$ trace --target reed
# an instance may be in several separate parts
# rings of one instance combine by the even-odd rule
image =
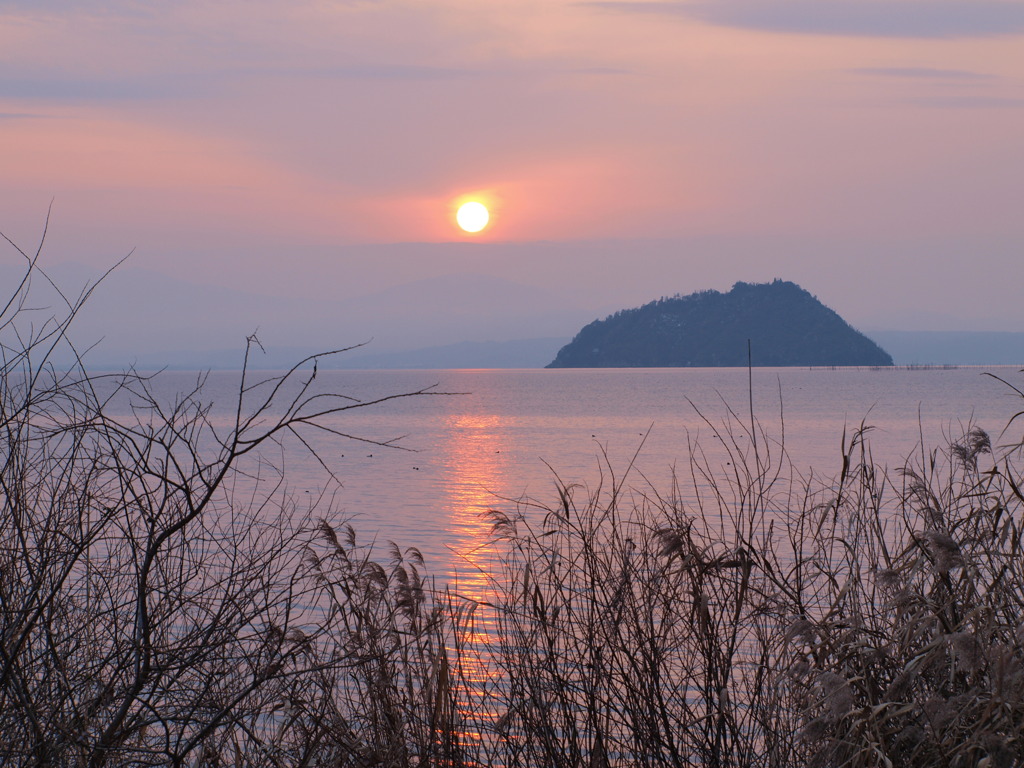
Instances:
[[[509,683],[501,704],[505,765],[782,766],[1016,766],[1024,762],[1024,623],[1019,444],[994,449],[987,434],[973,426],[943,450],[931,450],[892,474],[873,462],[866,425],[844,440],[840,468],[835,477],[800,479],[788,465],[781,445],[762,453],[767,434],[734,418],[716,428],[720,460],[716,463],[692,445],[688,492],[677,484],[667,496],[634,488],[609,474],[595,490],[561,484],[558,505],[524,505],[514,513],[492,511],[495,537],[504,546],[503,569],[493,579],[501,641],[491,650]]]

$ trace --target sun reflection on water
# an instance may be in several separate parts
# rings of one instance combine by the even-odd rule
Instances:
[[[466,694],[477,701],[466,704],[477,707],[476,714],[491,708],[480,705],[480,699],[489,695],[500,682],[500,675],[487,661],[486,647],[498,641],[494,614],[490,607],[496,597],[492,578],[501,572],[498,553],[491,540],[491,525],[484,513],[503,502],[495,491],[507,487],[508,464],[505,457],[510,455],[509,418],[493,414],[460,413],[451,415],[446,426],[446,439],[441,448],[448,502],[447,519],[448,548],[453,552],[453,570],[447,574],[451,591],[461,603],[473,609],[473,619],[460,639],[461,647],[456,654],[458,673],[466,687]]]

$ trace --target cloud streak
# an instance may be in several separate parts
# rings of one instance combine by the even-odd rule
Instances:
[[[922,67],[867,67],[851,70],[854,74],[889,78],[926,81],[972,83],[988,82],[997,79],[994,75],[964,70],[928,68]]]
[[[89,79],[59,76],[49,77],[28,77],[0,78],[0,98],[27,101],[47,101],[64,103],[91,102],[141,101],[202,95],[209,91],[208,82],[197,78],[178,76],[151,77],[144,80],[131,80],[95,78]]]
[[[1024,98],[1011,98],[976,96],[951,96],[947,97],[921,98],[913,100],[912,103],[922,107],[947,110],[951,109],[974,110],[1014,110],[1024,108]]]
[[[49,119],[51,116],[36,113],[14,112],[0,112],[0,120],[12,120],[35,119]]]
[[[1024,34],[1024,3],[1007,0],[825,0],[698,0],[692,2],[669,1],[664,2],[612,0],[595,0],[579,4],[590,8],[637,14],[676,15],[721,26],[783,33],[900,38],[942,39],[991,37]]]

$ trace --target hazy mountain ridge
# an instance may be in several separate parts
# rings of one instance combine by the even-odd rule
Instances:
[[[312,352],[366,344],[362,349],[338,360],[367,356],[362,368],[378,362],[382,367],[520,367],[531,361],[539,368],[558,350],[555,345],[540,356],[514,348],[532,339],[565,339],[595,311],[580,307],[550,291],[486,275],[444,275],[396,285],[385,290],[331,300],[264,294],[166,277],[148,269],[126,265],[115,270],[98,285],[74,323],[71,336],[79,349],[89,349],[90,364],[109,369],[135,364],[144,368],[235,368],[240,366],[247,336],[256,334],[268,352],[261,364],[271,368],[292,363],[285,351]],[[67,263],[46,268],[56,284],[72,299],[100,275],[99,270]],[[36,299],[31,317],[36,326],[67,308],[62,298],[37,274],[33,288]],[[0,284],[17,285],[24,271],[20,265],[0,264]],[[486,348],[491,343],[512,344],[496,354]],[[462,344],[479,345],[455,351],[444,348]]]
[[[347,356],[339,357],[335,362],[335,367],[349,369],[464,369],[473,368],[492,369],[515,368],[542,368],[569,339],[565,337],[524,339],[495,342],[466,342],[399,352]]]
[[[925,331],[880,330],[867,332],[868,336],[891,354],[898,365],[1024,365],[1024,333],[1005,331]]]
[[[727,294],[710,290],[659,299],[637,308],[625,309],[585,326],[568,345],[561,349],[549,367],[728,367],[748,365],[748,341],[752,351],[749,360],[756,366],[852,365],[893,366],[892,357],[867,337],[852,328],[839,315],[795,283],[777,279],[771,283],[754,284],[737,282]]]

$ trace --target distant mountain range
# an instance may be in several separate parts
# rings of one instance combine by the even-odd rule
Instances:
[[[889,352],[897,365],[1003,365],[1024,366],[1024,332],[974,331],[913,331],[879,330],[865,332],[869,337]]]
[[[265,295],[166,277],[150,270],[125,265],[113,271],[96,289],[72,326],[72,338],[80,351],[88,349],[87,362],[95,368],[236,368],[241,364],[247,336],[257,335],[267,352],[256,363],[269,369],[286,366],[305,353],[365,344],[337,361],[363,358],[360,367],[542,367],[553,355],[558,345],[540,343],[542,354],[529,353],[535,339],[565,339],[594,313],[593,308],[582,308],[558,293],[487,275],[444,275],[400,284],[381,291],[331,300]],[[23,312],[23,324],[40,326],[53,314],[60,315],[65,302],[39,274],[32,285],[32,309]],[[71,299],[100,274],[94,269],[75,264],[59,264],[46,271]],[[0,264],[0,285],[18,286],[24,269],[16,264]],[[66,353],[56,363],[69,364],[71,356]],[[339,286],[339,292],[352,290],[352,286]]]
[[[549,367],[721,367],[744,366],[750,362],[756,366],[892,366],[894,359],[874,342],[848,325],[841,317],[795,283],[775,279],[773,283],[754,284],[737,282],[727,294],[712,290],[660,299],[638,308],[623,310],[585,326],[570,343],[561,349]]]

